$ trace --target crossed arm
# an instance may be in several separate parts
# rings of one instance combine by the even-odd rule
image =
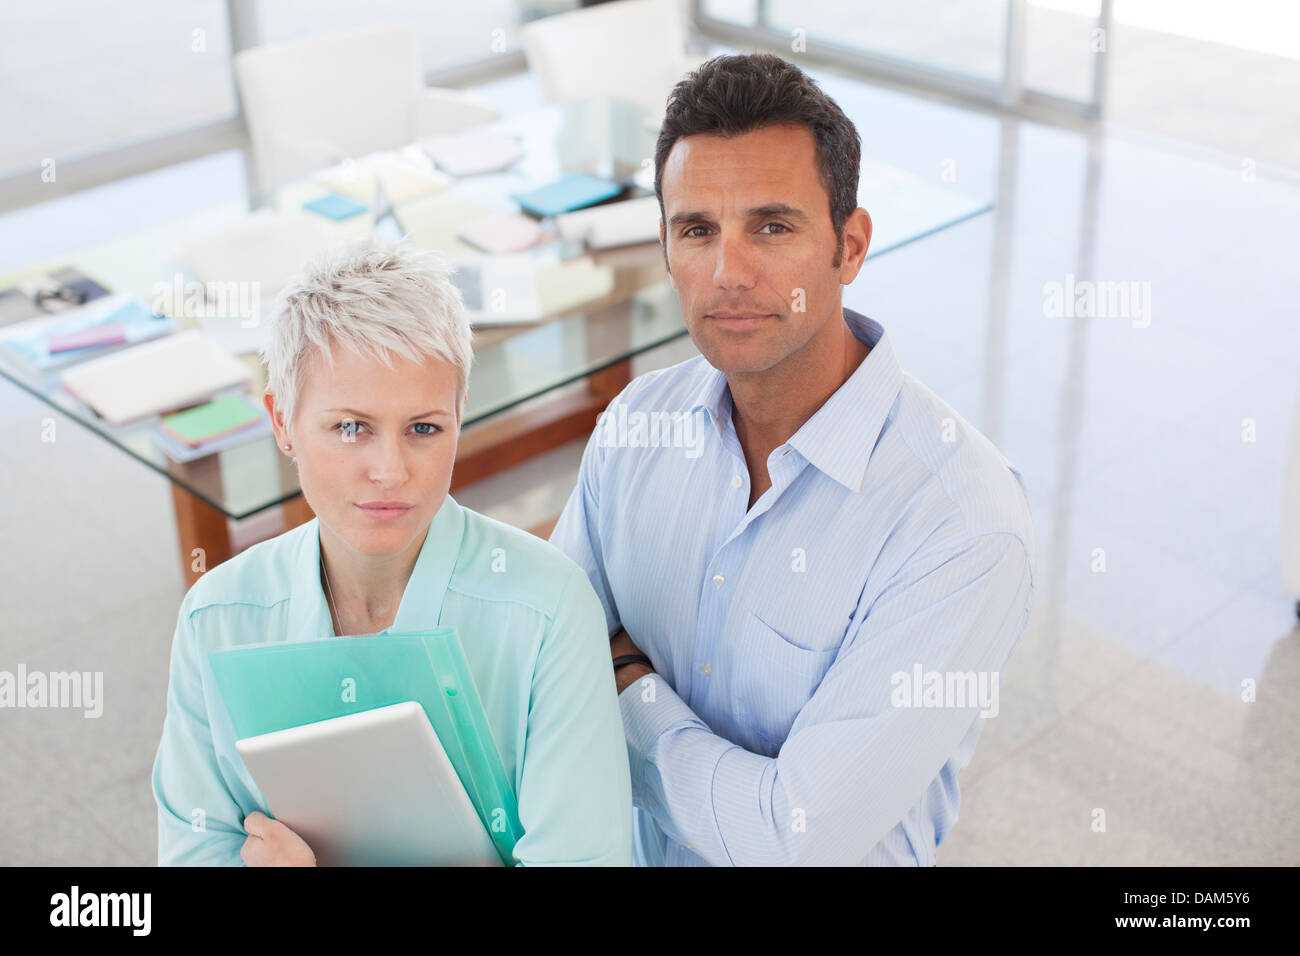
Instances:
[[[856,864],[909,813],[970,733],[978,734],[980,703],[897,706],[895,674],[911,675],[919,663],[924,673],[999,675],[1024,631],[1032,602],[1029,558],[1022,542],[1011,533],[982,535],[958,547],[914,557],[861,617],[815,693],[800,712],[777,758],[752,753],[713,733],[660,676],[639,663],[622,666],[616,676],[628,747],[635,803],[651,814],[667,835],[715,865]],[[612,656],[641,652],[622,629],[611,642]]]

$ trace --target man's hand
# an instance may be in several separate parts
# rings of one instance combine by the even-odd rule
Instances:
[[[620,694],[631,684],[653,672],[652,668],[634,662],[620,667],[615,673],[616,683],[616,690]],[[610,640],[611,659],[625,655],[643,653],[634,643],[625,630],[621,630]]]
[[[272,819],[255,810],[244,819],[245,830],[249,835],[241,848],[240,855],[247,866],[316,866],[316,859],[313,851],[301,837],[281,822]]]

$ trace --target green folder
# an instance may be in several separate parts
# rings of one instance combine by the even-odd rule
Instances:
[[[429,631],[393,633],[359,637],[337,637],[311,641],[249,645],[211,653],[208,658],[238,740],[407,701],[420,703],[505,864],[514,865],[513,848],[523,833],[516,801],[454,627]]]

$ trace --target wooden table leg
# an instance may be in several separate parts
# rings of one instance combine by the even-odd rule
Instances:
[[[185,576],[187,587],[192,586],[205,571],[223,562],[233,555],[227,516],[172,481],[171,486],[180,547],[182,569]]]

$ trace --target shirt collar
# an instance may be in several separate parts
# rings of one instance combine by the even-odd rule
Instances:
[[[465,518],[463,509],[449,493],[432,521],[405,589],[393,624],[381,633],[396,633],[426,630],[438,626],[444,597],[456,566],[464,536]],[[334,636],[329,606],[321,584],[319,518],[314,518],[302,526],[296,554],[291,597],[291,613],[295,624],[294,641],[326,639]]]
[[[842,314],[856,337],[870,347],[870,352],[854,372],[789,440],[789,444],[814,466],[852,492],[861,491],[867,462],[901,387],[902,373],[890,340],[882,325],[845,307]],[[731,429],[732,400],[725,374],[712,366],[708,366],[693,397],[689,411],[707,410],[722,437]],[[854,434],[854,441],[845,441],[845,434]]]
[[[728,384],[724,373],[705,362],[700,383],[693,396],[688,411],[693,414],[702,409],[706,410],[720,433],[724,433],[731,416],[732,404]]]
[[[850,376],[791,438],[788,443],[822,472],[856,494],[861,490],[868,461],[901,388],[902,372],[883,326],[845,307],[845,320],[856,337],[871,348],[869,353]]]

